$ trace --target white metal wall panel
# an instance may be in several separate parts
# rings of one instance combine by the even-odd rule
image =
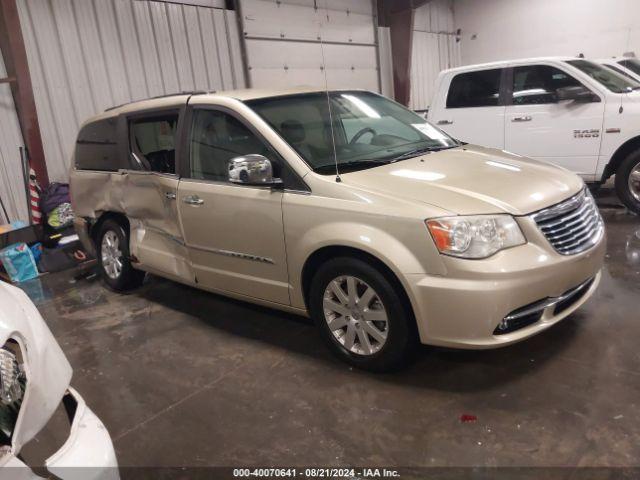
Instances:
[[[417,110],[426,110],[430,104],[434,91],[435,82],[440,71],[461,65],[460,43],[456,42],[453,8],[453,0],[434,0],[416,10],[414,21],[413,43],[411,67],[411,94],[410,107]]]
[[[184,91],[233,89],[245,87],[235,12],[200,5],[221,5],[219,0],[197,0],[171,3],[146,0],[17,0],[50,179],[56,181],[65,181],[79,126],[89,117],[109,107],[138,99]]]
[[[227,89],[236,83],[233,67],[234,62],[232,58],[230,49],[225,46],[225,48],[220,47],[227,44],[227,38],[229,38],[228,29],[229,17],[226,17],[224,12],[221,10],[211,10],[216,41],[216,45],[218,45],[219,65],[220,70],[222,74],[223,89]],[[241,59],[236,59],[237,62],[241,62]]]
[[[240,40],[240,33],[236,13],[224,10],[222,12],[225,17],[225,24],[228,37],[237,40],[229,42],[229,53],[232,66],[232,71],[234,75],[233,81],[237,83],[238,79],[242,79],[243,85],[245,84],[244,75],[245,75]]]
[[[28,221],[28,212],[19,152],[19,147],[23,145],[23,141],[15,108],[9,84],[0,84],[0,198],[7,211],[9,218],[5,218],[2,210],[0,208],[0,225],[16,220]],[[1,52],[0,53],[0,78],[6,77],[7,74]]]
[[[251,86],[267,88],[305,85],[324,86],[323,52],[329,86],[333,88],[364,88],[380,92],[379,60],[372,0],[350,0],[346,1],[324,0],[241,0],[241,13]]]

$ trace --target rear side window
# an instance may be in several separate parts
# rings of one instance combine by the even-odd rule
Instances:
[[[76,144],[75,159],[76,169],[83,170],[116,171],[120,168],[128,168],[118,159],[117,130],[117,118],[108,118],[110,119],[100,120],[86,124],[79,132]]]
[[[174,114],[166,114],[130,121],[129,127],[130,135],[130,144],[133,167],[137,169],[165,173],[176,174],[175,153],[176,133],[178,121],[178,113]]]
[[[582,86],[580,82],[567,73],[555,67],[546,65],[529,65],[514,68],[513,101],[513,105],[543,104],[557,103],[556,90],[563,87],[567,87]]]
[[[500,82],[502,69],[493,69],[489,70],[477,71],[458,74],[452,79],[447,98],[447,108],[457,108],[478,107],[495,106],[499,105]]]

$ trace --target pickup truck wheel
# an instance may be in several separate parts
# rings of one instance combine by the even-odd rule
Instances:
[[[129,259],[129,241],[128,234],[124,228],[117,222],[113,220],[106,220],[102,225],[98,234],[97,249],[97,255],[98,263],[101,275],[107,285],[115,291],[126,291],[141,286],[145,273],[134,269]]]
[[[413,316],[395,287],[378,269],[363,261],[354,258],[344,257],[331,260],[323,264],[313,277],[310,289],[309,300],[310,313],[323,338],[337,356],[354,366],[367,370],[379,372],[394,370],[404,365],[411,356],[417,343],[416,339]]]
[[[617,193],[621,201],[633,212],[640,214],[640,149],[628,155],[622,162],[616,172],[615,185]]]

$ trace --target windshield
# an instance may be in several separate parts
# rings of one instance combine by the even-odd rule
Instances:
[[[605,67],[614,71],[630,80],[634,82],[636,82],[636,81],[630,74],[618,67],[614,65],[606,64],[601,64]]]
[[[640,75],[640,60],[634,58],[632,59],[627,59],[619,61],[618,63],[626,68],[639,75]]]
[[[625,93],[639,87],[638,83],[632,81],[598,64],[585,60],[571,60],[566,62],[587,74],[587,75],[601,84],[613,93]]]
[[[416,156],[423,152],[459,146],[458,142],[425,121],[422,117],[394,102],[374,93],[358,91],[330,92],[331,113],[328,108],[327,93],[322,92],[256,100],[247,103],[289,143],[317,173],[335,173],[334,151],[331,138],[335,138],[335,151],[340,172],[373,167],[378,165]],[[333,118],[333,133],[330,119]]]

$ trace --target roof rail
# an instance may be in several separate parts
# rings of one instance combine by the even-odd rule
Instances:
[[[203,90],[199,90],[197,91],[184,91],[173,93],[160,95],[144,99],[129,101],[131,102],[127,102],[114,106],[110,107],[104,110],[105,112],[113,110],[119,108],[123,106],[142,101],[147,100],[151,100],[176,96],[185,95],[197,95],[211,93]]]

